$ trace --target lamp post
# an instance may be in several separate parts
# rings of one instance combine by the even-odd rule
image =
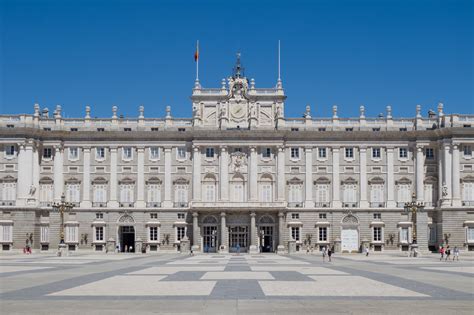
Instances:
[[[64,213],[70,211],[75,206],[71,203],[65,201],[65,197],[64,192],[61,197],[61,202],[57,203],[55,201],[52,205],[52,208],[56,211],[58,211],[60,215],[60,242],[58,248],[59,250],[58,255],[61,255],[61,249],[66,247],[64,237]]]
[[[424,206],[424,202],[417,202],[416,199],[416,195],[414,192],[412,195],[412,201],[410,202],[405,203],[404,210],[405,208],[405,213],[409,214],[410,213],[412,214],[411,218],[412,224],[412,239],[411,250],[416,252],[416,248],[418,247],[417,242],[417,213],[423,209],[425,205]]]

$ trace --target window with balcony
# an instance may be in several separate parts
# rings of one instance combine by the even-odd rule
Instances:
[[[40,206],[51,206],[51,205],[53,201],[53,197],[54,187],[52,181],[48,181],[45,183],[46,182],[41,183],[40,181],[39,192],[39,196]]]
[[[370,185],[370,206],[373,208],[385,207],[384,194],[384,184],[380,183],[374,183]]]
[[[462,186],[462,204],[465,206],[474,206],[474,182],[464,182]]]
[[[397,206],[400,207],[404,207],[404,204],[411,201],[411,183],[408,179],[404,178],[403,178],[397,182]]]
[[[289,184],[288,206],[293,207],[300,207],[302,206],[303,198],[302,188],[302,184],[299,183]]]
[[[241,176],[235,175],[237,176],[234,176],[230,184],[230,193],[231,201],[236,202],[242,202],[244,201],[246,196],[245,193],[245,185],[244,178]]]
[[[96,184],[94,185],[93,186],[93,202],[99,204],[105,204],[107,201],[107,184]]]
[[[12,181],[10,181],[6,182],[0,183],[2,189],[1,190],[1,194],[2,201],[9,203],[7,205],[14,204],[16,200],[16,193],[17,183]]]
[[[122,183],[124,184],[120,184],[119,189],[120,187],[120,203],[124,206],[131,206],[134,202],[134,185],[132,184],[126,184]]]
[[[158,183],[148,183],[147,186],[147,206],[150,207],[160,207],[161,205],[161,185]]]
[[[463,148],[463,153],[464,157],[468,157],[468,158],[472,157],[472,147],[469,145],[464,145]]]
[[[174,196],[175,200],[175,206],[178,207],[187,207],[188,203],[188,185],[183,183],[177,183],[179,184],[175,184],[175,192]]]
[[[329,183],[318,183],[320,184],[316,184],[316,207],[329,207],[329,201],[330,203],[329,194]]]
[[[343,185],[343,192],[342,196],[343,204],[344,207],[357,207],[357,185],[354,183],[346,183],[344,184]]]
[[[78,183],[69,183],[67,184],[66,185],[66,201],[68,202],[75,203],[79,203],[80,201],[80,184]]]
[[[437,200],[438,199],[437,192],[437,185],[434,179],[428,178],[430,180],[425,181],[424,188],[424,198],[425,206],[428,207],[432,207],[436,206]]]
[[[261,183],[260,186],[260,201],[263,202],[271,202],[272,200],[272,184],[270,183]]]
[[[204,190],[204,201],[207,202],[212,202],[216,201],[216,185],[212,183],[207,183],[203,186]]]
[[[12,241],[13,229],[13,225],[8,223],[4,223],[0,224],[0,243],[11,243]]]

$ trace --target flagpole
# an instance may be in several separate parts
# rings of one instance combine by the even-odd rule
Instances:
[[[280,39],[278,42],[278,79],[280,82],[281,78],[281,74],[280,59]]]
[[[199,40],[197,40],[197,51],[196,49],[197,53],[196,66],[196,81],[199,81]]]

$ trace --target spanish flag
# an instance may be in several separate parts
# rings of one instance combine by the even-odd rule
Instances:
[[[195,62],[197,62],[199,58],[199,41],[197,41],[196,52],[195,50],[194,56]]]

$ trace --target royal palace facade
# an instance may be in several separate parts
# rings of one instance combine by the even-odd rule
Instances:
[[[193,115],[190,119],[174,118],[168,105],[165,118],[146,118],[140,105],[138,118],[127,118],[117,114],[118,108],[113,106],[111,118],[94,118],[88,105],[83,118],[65,118],[59,105],[51,115],[36,103],[33,114],[0,115],[0,251],[20,251],[29,243],[34,251],[56,251],[59,242],[60,214],[51,206],[63,196],[75,206],[64,214],[65,242],[69,250],[114,251],[132,248],[138,252],[182,251],[190,246],[197,252],[259,252],[286,252],[291,245],[299,252],[333,245],[336,251],[353,252],[368,246],[372,251],[407,250],[412,242],[412,232],[415,224],[418,248],[423,251],[447,244],[474,251],[474,115],[445,114],[441,105],[424,117],[418,105],[413,118],[393,118],[390,106],[376,118],[366,117],[363,105],[357,118],[340,118],[336,105],[330,118],[314,117],[308,105],[302,118],[285,118],[284,111],[286,97],[280,79],[274,88],[265,89],[257,88],[254,80],[245,78],[238,63],[232,76],[222,82],[221,88],[203,88],[196,79],[192,94]],[[424,205],[417,213],[416,222],[405,206],[413,197]]]

